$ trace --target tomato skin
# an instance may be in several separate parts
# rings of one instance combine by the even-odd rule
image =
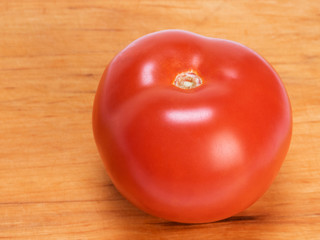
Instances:
[[[121,194],[139,208],[153,215],[173,221],[188,223],[200,223],[216,221],[229,217],[245,209],[255,202],[268,188],[277,174],[286,155],[290,144],[292,128],[292,119],[290,102],[285,89],[278,75],[268,63],[256,53],[243,45],[231,41],[204,37],[193,33],[177,30],[168,30],[149,34],[133,42],[113,59],[104,72],[97,90],[93,110],[93,130],[97,147],[112,181]],[[192,89],[182,89],[172,84],[178,73],[192,71],[203,79],[202,85]]]

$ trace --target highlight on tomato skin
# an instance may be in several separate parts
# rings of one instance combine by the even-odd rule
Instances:
[[[290,144],[292,129],[292,116],[289,98],[281,79],[270,64],[254,51],[241,44],[232,41],[207,37],[181,30],[166,30],[149,34],[136,40],[118,54],[108,65],[101,78],[94,101],[92,122],[95,141],[109,177],[121,194],[137,207],[150,214],[171,221],[186,223],[203,223],[216,221],[230,217],[246,209],[261,197],[267,190],[276,176],[286,156]]]

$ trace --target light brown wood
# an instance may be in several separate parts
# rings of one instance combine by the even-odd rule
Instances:
[[[313,0],[277,1],[253,1],[249,0],[231,1],[142,1],[138,0],[110,1],[58,0],[54,1],[32,0],[1,0],[0,8],[0,239],[232,239],[280,239],[320,239],[320,1]],[[249,209],[229,219],[212,224],[189,225],[175,224],[145,214],[128,203],[113,187],[103,167],[94,143],[91,127],[91,113],[94,94],[102,72],[113,56],[133,40],[145,34],[159,30],[173,28],[184,29],[211,37],[224,38],[240,42],[257,51],[271,63],[282,77],[292,102],[294,127],[291,147],[279,175],[267,193]]]

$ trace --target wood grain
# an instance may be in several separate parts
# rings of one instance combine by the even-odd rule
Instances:
[[[256,1],[247,0],[233,1],[222,0],[218,1],[145,1],[141,0],[109,1],[59,0],[53,1],[31,0],[1,0],[0,5],[0,211],[0,239],[247,239],[251,240],[262,239],[320,239],[320,37],[320,1],[311,0],[279,1],[274,0]],[[261,199],[247,210],[233,217],[216,223],[193,225],[171,223],[145,214],[128,203],[113,187],[104,169],[94,144],[91,127],[91,111],[95,90],[104,68],[114,55],[132,41],[145,34],[159,30],[172,28],[183,29],[212,37],[225,38],[243,43],[263,55],[278,71],[284,82],[292,102],[294,127],[292,142],[287,158],[273,185]]]

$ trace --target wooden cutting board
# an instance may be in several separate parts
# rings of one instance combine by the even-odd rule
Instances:
[[[202,239],[300,239],[320,239],[320,1],[313,0],[277,1],[253,1],[249,0],[229,1],[157,1],[129,0],[121,1],[47,0],[1,0],[0,5],[0,239]],[[211,37],[224,38],[240,42],[260,53],[276,68],[287,89],[292,103],[294,127],[291,147],[279,175],[267,193],[251,207],[238,215],[216,223],[193,225],[176,224],[147,215],[128,203],[113,187],[105,171],[94,144],[91,127],[91,117],[92,103],[97,85],[104,68],[114,55],[132,41],[145,34],[159,30],[172,28],[188,30]]]

